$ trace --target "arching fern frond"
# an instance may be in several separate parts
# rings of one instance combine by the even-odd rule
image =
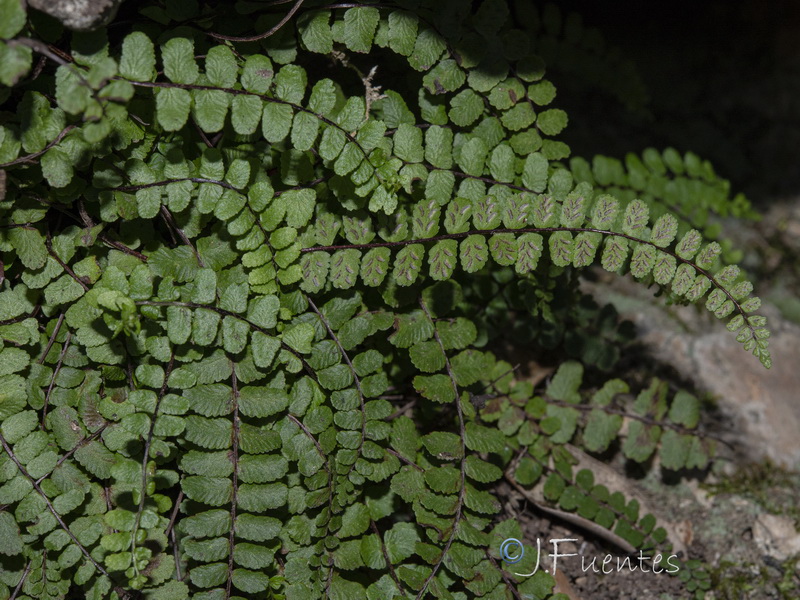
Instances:
[[[489,206],[499,214],[506,210],[503,202],[495,197],[476,203],[456,199],[444,207],[444,214],[470,213],[472,219],[459,228],[472,227],[464,231],[425,237],[413,237],[421,228],[409,230],[406,240],[318,246],[302,249],[301,267],[307,275],[300,287],[309,291],[319,291],[325,288],[324,265],[333,260],[350,275],[346,278],[331,276],[330,285],[347,288],[357,284],[355,275],[360,272],[364,284],[381,284],[371,276],[376,254],[380,250],[389,276],[402,286],[424,281],[426,276],[434,280],[448,280],[457,269],[471,274],[485,267],[490,258],[500,266],[513,265],[519,274],[534,269],[543,255],[558,266],[583,267],[593,265],[600,251],[602,267],[617,274],[629,271],[637,278],[667,286],[673,294],[697,303],[707,297],[706,306],[720,320],[733,315],[727,325],[741,343],[767,367],[771,365],[764,317],[749,315],[760,307],[759,298],[751,296],[752,284],[741,279],[738,268],[719,265],[720,246],[715,241],[702,246],[699,232],[691,230],[676,240],[677,220],[667,213],[650,223],[646,205],[637,199],[629,203],[620,218],[616,218],[618,201],[609,196],[600,196],[593,205],[591,221],[586,222],[583,196],[571,195],[563,203],[541,194],[528,204],[534,208],[513,228],[499,227],[486,230],[487,218],[492,218]],[[431,214],[426,230],[454,230],[438,212]],[[553,222],[553,218],[544,214],[560,214],[559,225],[539,227],[533,225]],[[373,252],[367,265],[361,265],[361,251]],[[427,271],[418,274],[427,251]],[[598,222],[604,229],[593,227]],[[523,192],[519,196],[531,198]]]

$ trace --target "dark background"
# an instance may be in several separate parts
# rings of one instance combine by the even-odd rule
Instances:
[[[650,100],[632,110],[605,90],[580,90],[554,63],[548,74],[560,89],[556,103],[570,114],[570,124],[563,136],[576,155],[589,157],[597,153],[619,157],[652,146],[661,149],[670,145],[682,152],[690,150],[711,161],[720,175],[731,180],[733,191],[744,191],[753,203],[762,207],[772,199],[783,199],[800,194],[800,162],[796,153],[800,147],[800,2],[793,0],[745,1],[715,0],[707,1],[561,0],[557,4],[564,16],[573,11],[581,15],[585,26],[599,28],[609,47],[616,46],[641,78]]]

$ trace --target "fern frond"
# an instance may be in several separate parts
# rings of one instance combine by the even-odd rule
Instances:
[[[553,7],[512,14],[504,0],[485,0],[471,19],[457,0],[389,4],[251,3],[143,2],[136,24],[60,37],[28,18],[24,2],[0,2],[0,296],[0,596],[58,599],[77,594],[90,598],[382,598],[552,596],[553,578],[542,572],[520,584],[508,575],[498,550],[505,537],[522,538],[520,524],[502,514],[501,485],[514,485],[527,497],[541,487],[541,506],[634,548],[662,545],[666,536],[653,517],[576,466],[568,444],[603,453],[619,438],[624,456],[640,463],[657,453],[664,468],[701,468],[712,451],[699,427],[699,402],[683,391],[670,396],[660,380],[631,397],[626,384],[614,379],[588,398],[581,363],[565,361],[543,391],[514,378],[514,367],[495,356],[498,341],[564,350],[604,369],[614,365],[624,333],[611,309],[601,309],[578,294],[574,273],[596,263],[706,306],[768,368],[768,331],[752,289],[702,216],[710,212],[747,216],[747,205],[695,155],[647,150],[641,158],[579,160],[559,137],[568,123],[539,53],[560,61],[562,44],[571,45],[602,87],[623,71],[614,56],[592,44],[592,33]],[[617,91],[636,98],[637,80],[626,77]],[[687,212],[690,202],[709,196],[702,213]],[[600,330],[586,345],[578,332]],[[358,69],[377,56],[380,69]],[[331,59],[331,69],[309,68]]]

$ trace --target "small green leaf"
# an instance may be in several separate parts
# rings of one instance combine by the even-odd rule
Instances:
[[[253,360],[258,367],[266,368],[270,367],[278,350],[280,349],[280,342],[277,338],[269,336],[257,331],[252,333],[252,342],[251,346],[253,355]]]
[[[640,237],[642,231],[647,224],[649,216],[649,210],[646,205],[640,200],[634,200],[627,205],[623,219],[622,228],[624,233],[630,236],[636,237]]]
[[[348,507],[342,516],[342,523],[341,527],[337,532],[337,537],[349,537],[361,535],[369,528],[370,518],[368,508],[363,504],[355,504]]]
[[[493,427],[487,427],[471,422],[466,425],[464,441],[467,447],[473,451],[482,453],[487,452],[498,453],[502,453],[506,447],[506,442],[505,437],[502,432]]]
[[[666,213],[657,219],[652,229],[650,241],[657,246],[661,248],[665,248],[674,240],[677,230],[678,223],[676,218],[670,214]]]
[[[432,248],[429,254],[428,260],[430,267],[430,274],[433,279],[439,281],[444,281],[450,278],[453,272],[457,262],[457,250],[458,246],[455,240],[449,239],[437,242]]]
[[[348,289],[355,285],[357,276],[359,275],[361,253],[358,249],[337,250],[332,256],[330,262],[330,279],[333,286],[339,289]]]
[[[199,70],[194,58],[194,44],[190,38],[182,37],[174,37],[165,43],[162,47],[162,57],[164,73],[172,82],[180,84],[193,84],[199,76]]]
[[[628,240],[622,237],[614,237],[606,238],[606,245],[603,251],[602,265],[605,270],[613,272],[618,271],[622,268],[622,265],[628,257]]]
[[[469,455],[466,459],[465,469],[467,476],[482,483],[490,483],[502,477],[503,473],[501,469],[495,465],[480,459],[474,455]]]
[[[667,469],[677,470],[683,468],[686,464],[691,449],[692,441],[692,437],[687,435],[680,434],[672,429],[667,429],[661,439],[660,457],[662,466]]]
[[[56,97],[59,107],[63,108],[65,112],[72,114],[79,114],[85,111],[91,98],[91,90],[81,78],[77,74],[73,66],[69,65],[60,65],[56,72]]]
[[[552,109],[541,112],[538,116],[537,121],[537,126],[545,135],[554,136],[560,133],[566,126],[568,121],[567,114],[562,109]]]
[[[575,248],[575,243],[571,233],[567,231],[557,231],[551,234],[548,241],[550,254],[553,263],[558,266],[567,266],[572,262]]]
[[[502,143],[495,147],[491,154],[489,162],[489,167],[492,177],[502,182],[513,182],[515,174],[514,167],[516,160],[512,149],[507,143]]]
[[[304,254],[300,264],[302,270],[303,278],[300,285],[302,290],[312,293],[320,291],[326,283],[330,261],[330,254],[321,251]]]
[[[619,208],[619,203],[614,197],[606,195],[602,195],[596,199],[591,215],[591,222],[593,227],[606,230],[611,230],[616,222]]]
[[[344,16],[344,42],[349,49],[356,52],[365,53],[369,52],[372,46],[373,40],[380,16],[378,9],[371,7],[358,7],[347,10]]]
[[[238,66],[232,51],[228,46],[222,44],[213,46],[207,51],[205,61],[205,69],[206,75],[212,85],[222,88],[231,88],[238,79]]]
[[[422,442],[426,449],[433,457],[445,460],[455,460],[460,459],[463,455],[461,439],[455,434],[447,432],[433,432],[422,437]]]
[[[0,22],[0,38],[5,39],[11,39],[20,32],[26,23],[27,17],[23,2],[20,0],[0,0],[0,14],[4,15]]]
[[[240,394],[238,400],[241,413],[247,416],[258,417],[268,417],[284,410],[289,405],[289,397],[282,389],[265,387],[249,386],[245,386],[240,390]]]
[[[125,37],[122,44],[122,52],[119,67],[120,76],[136,81],[151,81],[155,73],[155,52],[153,44],[147,35],[141,32],[134,32]]]
[[[238,95],[232,99],[231,110],[231,121],[233,128],[238,134],[249,135],[256,131],[261,120],[263,109],[263,104],[260,98],[254,96]]]
[[[699,402],[696,397],[680,389],[676,394],[671,405],[669,413],[669,419],[675,423],[691,429],[696,427],[699,421],[700,411]]]
[[[274,74],[272,62],[265,56],[257,54],[252,54],[247,57],[242,71],[241,82],[244,89],[250,92],[258,94],[263,94],[269,91]]]
[[[449,169],[452,165],[452,151],[454,136],[452,130],[434,125],[425,130],[425,159],[435,167],[442,169]]]
[[[598,245],[602,239],[602,235],[598,233],[584,231],[577,235],[575,241],[573,257],[573,263],[575,267],[583,267],[590,266],[594,261]]]
[[[676,270],[676,259],[673,255],[659,253],[656,258],[653,268],[653,274],[656,282],[662,285],[668,285],[672,280]]]
[[[417,71],[424,71],[429,69],[438,61],[442,54],[446,49],[446,44],[439,32],[429,27],[422,30],[416,38],[413,50],[408,60],[410,66]]]
[[[515,269],[517,273],[522,274],[535,270],[544,247],[544,241],[541,235],[536,233],[527,233],[520,236],[518,240],[518,251]]]
[[[488,259],[488,246],[483,235],[473,234],[464,239],[461,243],[459,255],[462,266],[467,273],[473,273],[484,267]]]
[[[622,446],[623,453],[628,458],[637,462],[643,462],[649,458],[655,450],[661,435],[661,428],[657,426],[651,426],[639,421],[631,421],[625,440]]]
[[[582,194],[573,193],[568,195],[562,204],[561,217],[561,224],[565,227],[571,227],[569,228],[579,227],[583,224],[586,207],[586,201]]]
[[[264,107],[262,126],[262,132],[266,140],[271,143],[276,143],[282,141],[289,133],[293,119],[293,112],[291,106],[272,102],[267,102]]]
[[[452,357],[451,361],[451,365],[457,384],[464,386],[468,386],[485,377],[487,372],[489,372],[493,365],[493,358],[491,354],[486,354],[480,351],[472,349],[467,349]]]
[[[478,137],[474,137],[467,142],[461,149],[459,161],[459,165],[467,175],[479,176],[483,174],[487,150],[486,144]]]
[[[694,283],[695,275],[695,270],[691,264],[683,263],[676,270],[675,275],[671,284],[673,292],[678,295],[682,295],[686,293]]]
[[[450,102],[451,108],[448,114],[452,122],[457,126],[464,127],[471,125],[484,112],[484,106],[480,97],[472,90],[466,89],[453,97]]]
[[[406,123],[401,123],[396,130],[393,138],[395,155],[404,160],[410,162],[420,162],[424,159],[423,143],[423,134],[422,130],[413,125]]]
[[[299,112],[294,116],[293,126],[291,132],[291,141],[295,149],[303,151],[309,150],[313,146],[318,134],[320,121],[316,116],[305,112]]]
[[[73,177],[73,166],[71,158],[64,152],[55,147],[47,151],[41,159],[41,164],[42,172],[50,185],[55,188],[62,188],[67,186],[71,181]]]
[[[546,186],[548,171],[548,161],[541,153],[535,152],[527,156],[524,166],[522,180],[525,187],[534,192],[543,192]]]
[[[330,11],[314,11],[303,14],[298,20],[298,28],[301,33],[301,39],[306,48],[310,51],[322,54],[329,54],[333,48],[333,39],[329,22],[331,16]]]
[[[6,86],[10,87],[16,84],[30,70],[32,63],[33,52],[31,48],[24,46],[10,46],[4,42],[0,42],[0,83]],[[13,2],[16,0],[5,0]]]
[[[583,433],[583,439],[587,450],[594,452],[604,452],[616,437],[618,432],[622,425],[622,417],[619,415],[609,414],[601,409],[595,409],[591,411]]]
[[[229,94],[221,90],[192,90],[193,104],[192,109],[194,118],[197,124],[203,131],[211,133],[220,131],[224,126],[231,99]]]
[[[449,203],[446,209],[444,222],[445,228],[448,233],[462,233],[469,230],[469,219],[471,214],[472,204],[468,200],[461,198],[457,198]]]
[[[177,131],[187,122],[192,105],[192,97],[188,90],[177,88],[171,88],[167,88],[159,89],[156,98],[156,114],[160,125],[167,131]]]
[[[360,274],[362,279],[367,286],[376,287],[382,283],[389,269],[390,253],[389,249],[384,247],[370,249],[364,256],[361,262]]]
[[[494,234],[489,240],[488,245],[492,258],[499,264],[505,266],[514,265],[517,261],[517,252],[518,246],[517,241],[513,234],[507,233]]]
[[[711,242],[704,247],[697,256],[696,259],[697,266],[703,269],[710,269],[714,264],[722,250],[720,245],[716,242]]]
[[[421,244],[412,244],[403,247],[398,253],[394,265],[394,276],[399,286],[408,286],[413,284],[416,280],[420,272],[422,261],[424,257],[424,246]]]
[[[340,154],[345,145],[346,137],[344,132],[332,126],[327,126],[323,131],[319,146],[319,151],[320,155],[323,159],[331,161],[336,159]]]
[[[434,341],[420,342],[411,347],[409,354],[412,361],[419,370],[428,373],[434,373],[444,368],[445,364],[445,356],[438,342]]]
[[[227,478],[204,476],[187,476],[182,481],[181,486],[186,496],[193,500],[197,501],[210,506],[220,506],[229,502],[232,496],[233,489],[231,480]]]
[[[630,264],[631,273],[638,278],[642,278],[649,274],[655,264],[656,256],[656,250],[652,245],[641,243],[636,243],[634,249]]]
[[[284,343],[294,350],[303,354],[307,354],[311,352],[311,341],[313,340],[315,333],[314,327],[308,323],[299,323],[283,331],[282,338]]]
[[[676,252],[680,258],[687,260],[691,260],[695,255],[699,249],[702,242],[702,235],[695,229],[691,229],[682,237],[676,248]]]
[[[538,463],[527,457],[524,457],[519,463],[515,472],[515,479],[521,484],[526,486],[534,484],[541,476],[543,472],[542,466]]]
[[[435,65],[423,78],[423,86],[432,94],[437,94],[445,92],[453,92],[457,90],[464,84],[466,77],[464,72],[453,59],[446,59]]]
[[[521,102],[512,107],[504,112],[501,117],[501,121],[504,127],[511,131],[520,131],[525,129],[535,122],[537,116],[532,106],[526,102]]]
[[[29,269],[37,269],[42,268],[45,264],[48,254],[43,236],[35,229],[31,227],[14,227],[8,233],[8,238],[16,252],[21,262]]]
[[[415,376],[413,382],[415,390],[425,398],[440,403],[447,403],[452,402],[455,398],[455,393],[451,379],[447,375],[439,374],[426,376],[420,375]]]
[[[301,66],[294,64],[286,64],[278,72],[275,78],[275,94],[279,99],[291,104],[297,105],[301,103],[306,91],[307,81],[307,73]]]
[[[389,26],[389,44],[391,49],[395,52],[404,56],[408,56],[413,52],[417,36],[418,20],[417,16],[410,12],[404,11],[394,11],[389,14],[388,22]]]

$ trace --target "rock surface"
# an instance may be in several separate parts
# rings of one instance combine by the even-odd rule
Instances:
[[[622,315],[636,324],[642,341],[653,359],[671,365],[684,377],[693,380],[699,389],[712,393],[716,397],[721,412],[733,421],[731,429],[723,434],[745,461],[757,461],[767,457],[776,463],[794,469],[800,468],[800,370],[797,365],[800,354],[800,326],[784,319],[776,308],[765,303],[759,313],[767,316],[767,325],[772,333],[770,346],[774,366],[768,371],[749,353],[744,351],[733,335],[706,310],[693,306],[665,306],[661,299],[652,297],[652,292],[630,279],[614,276],[604,281],[585,284],[600,302],[611,302]]]
[[[68,28],[81,31],[91,30],[103,26],[113,19],[122,0],[28,0],[28,5],[32,8],[42,11],[59,20]]]
[[[795,529],[793,520],[786,516],[763,513],[758,516],[753,527],[753,538],[762,553],[773,557],[780,561],[784,560],[796,554],[800,554],[800,536]]]

